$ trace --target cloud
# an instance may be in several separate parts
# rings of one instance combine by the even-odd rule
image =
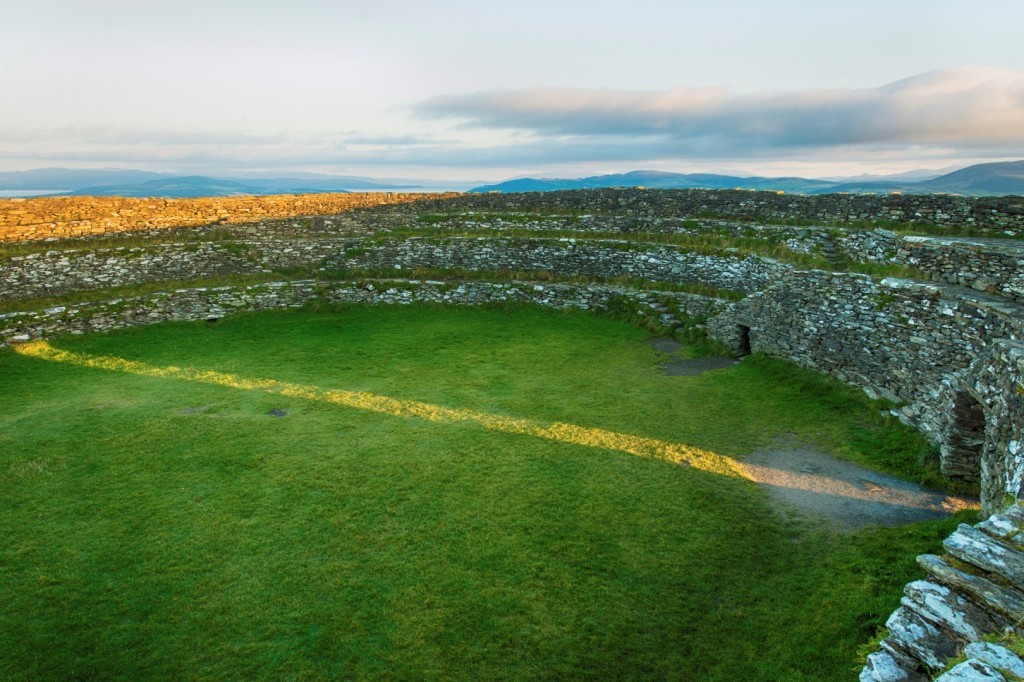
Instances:
[[[990,68],[966,67],[933,71],[879,87],[865,89],[738,93],[723,87],[694,88],[678,87],[661,91],[623,91],[571,88],[542,88],[436,96],[421,103],[416,110],[422,115],[435,118],[457,118],[474,127],[527,130],[540,136],[598,138],[613,136],[654,137],[673,142],[678,150],[714,155],[749,154],[756,151],[856,145],[922,145],[975,150],[1009,146],[1024,147],[1024,71]]]
[[[660,91],[623,91],[571,88],[484,92],[439,96],[424,101],[414,110],[420,118],[370,130],[256,129],[222,123],[203,129],[148,128],[107,122],[34,129],[0,128],[0,168],[20,169],[43,165],[98,164],[166,169],[331,169],[347,173],[389,171],[415,167],[453,174],[459,169],[488,169],[515,174],[598,165],[608,169],[659,167],[697,171],[740,165],[762,169],[786,163],[829,165],[834,173],[848,173],[838,165],[872,171],[872,164],[966,165],[965,160],[1024,158],[1024,71],[975,68],[938,70],[872,89],[735,92],[725,88],[676,88]]]

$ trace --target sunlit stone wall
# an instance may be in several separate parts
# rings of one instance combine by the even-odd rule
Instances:
[[[202,198],[190,199],[100,197],[44,197],[28,199],[0,199],[0,243],[53,238],[65,238],[161,228],[203,225],[214,223],[243,223],[265,218],[337,214],[370,207],[397,206],[455,196],[451,194],[418,194],[381,192],[377,193],[312,194]]]
[[[869,221],[916,223],[957,228],[970,228],[995,234],[1024,229],[1024,197],[989,197],[975,198],[946,195],[856,195],[838,194],[807,196],[736,190],[675,190],[607,189],[513,194],[431,194],[373,193],[323,194],[184,199],[97,197],[58,197],[23,199],[0,199],[0,242],[59,238],[212,223],[244,223],[261,218],[339,214],[381,205],[392,210],[412,209],[438,212],[512,210],[631,215],[639,220],[660,216],[696,218],[710,216],[740,220],[793,221],[838,225]]]

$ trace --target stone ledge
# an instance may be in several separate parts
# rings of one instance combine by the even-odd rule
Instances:
[[[683,323],[678,316],[703,318],[721,309],[725,302],[716,299],[682,292],[645,291],[609,285],[560,283],[453,281],[448,282],[392,279],[319,282],[310,279],[233,287],[203,287],[155,293],[146,296],[87,302],[35,311],[14,312],[0,315],[0,347],[33,339],[101,331],[173,321],[218,319],[241,311],[296,308],[318,300],[336,303],[403,304],[416,302],[442,304],[476,305],[522,302],[564,309],[599,310],[606,308],[617,298],[627,299],[637,306],[637,319],[669,328],[680,327]],[[663,301],[671,302],[670,308]]]
[[[1021,626],[1024,611],[1024,546],[1012,540],[1024,533],[1024,508],[1017,504],[973,526],[962,524],[944,543],[948,552],[969,571],[956,568],[943,558],[927,555],[918,556],[918,562],[930,575],[933,582],[917,581],[907,585],[905,602],[887,621],[888,634],[882,641],[880,650],[870,655],[860,675],[861,682],[893,682],[930,679],[930,675],[943,669],[949,659],[963,653],[972,659],[957,666],[938,679],[945,680],[1005,679],[996,669],[1019,675],[1024,668],[1024,662],[1006,650],[984,642],[984,637],[1009,631],[1024,634]],[[967,674],[988,675],[992,677],[971,677]]]

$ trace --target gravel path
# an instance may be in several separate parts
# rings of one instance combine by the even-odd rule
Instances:
[[[945,517],[956,511],[979,506],[976,499],[933,491],[897,478],[879,473],[806,447],[781,442],[776,448],[754,452],[740,463],[745,474],[752,480],[765,487],[778,507],[785,511],[796,511],[827,522],[840,529],[851,530],[873,525],[892,526]],[[738,361],[732,358],[707,357],[695,359],[673,359],[658,365],[669,376],[692,375],[733,365]],[[667,336],[649,339],[649,346],[662,353],[675,354],[680,348],[682,343]]]
[[[765,487],[781,509],[795,509],[808,515],[826,520],[843,529],[852,530],[871,525],[892,526],[945,517],[955,511],[979,506],[977,500],[938,492],[883,474],[878,473],[808,448],[797,447],[757,451],[740,463],[748,477]]]

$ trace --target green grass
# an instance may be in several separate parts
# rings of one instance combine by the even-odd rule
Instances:
[[[918,576],[914,555],[939,549],[942,538],[965,518],[843,535],[772,509],[763,491],[748,481],[601,449],[485,430],[477,426],[388,416],[297,398],[42,361],[3,350],[0,361],[0,679],[540,679],[832,680],[853,678],[857,647],[871,638],[897,604],[903,583]],[[696,377],[663,377],[645,332],[610,319],[540,310],[445,309],[412,306],[244,315],[211,325],[183,323],[56,340],[53,345],[77,352],[353,390],[543,422],[557,421],[683,443],[735,458],[785,437],[851,457],[869,457],[860,430],[904,442],[907,430],[878,416],[879,405],[843,387],[762,357]],[[894,447],[882,468],[912,470],[915,447]]]

